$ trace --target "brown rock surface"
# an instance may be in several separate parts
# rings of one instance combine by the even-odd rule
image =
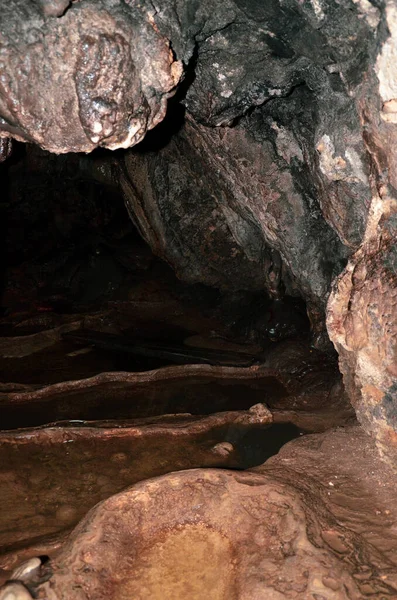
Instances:
[[[101,503],[91,510],[65,542],[47,567],[47,582],[23,580],[37,597],[51,600],[112,598],[116,600],[133,597],[142,600],[151,598],[196,599],[211,598],[245,600],[275,599],[382,600],[397,598],[396,505],[397,490],[393,470],[380,460],[374,442],[357,426],[302,437],[287,444],[279,454],[251,472],[199,469],[175,473],[140,483]]]
[[[366,83],[361,86],[358,104],[364,126],[363,137],[372,166],[370,177],[372,199],[366,231],[362,245],[352,257],[346,268],[333,284],[327,310],[327,326],[329,334],[339,354],[340,368],[344,376],[344,383],[360,421],[367,432],[375,438],[380,452],[395,465],[397,454],[397,361],[396,330],[397,264],[395,245],[397,230],[396,222],[397,204],[395,192],[396,187],[396,157],[395,146],[397,138],[395,114],[395,55],[397,48],[397,19],[394,2],[385,2],[385,18],[388,28],[388,34],[379,46],[374,72],[370,71]]]
[[[263,465],[254,470],[264,473],[282,476],[283,480],[303,490],[310,490],[316,496],[316,502],[323,502],[327,509],[346,530],[352,531],[361,537],[393,565],[397,565],[397,504],[397,486],[394,469],[380,459],[375,442],[364,431],[360,426],[340,428],[323,433],[304,436],[285,445],[278,454],[272,457]],[[367,580],[376,575],[376,568],[371,574],[367,568]],[[393,598],[397,597],[397,587],[393,592],[388,594]],[[395,586],[397,582],[392,573],[391,580]],[[390,578],[385,576],[385,585]]]
[[[2,51],[0,97],[0,135],[36,143],[52,152],[89,152],[99,145],[112,149],[132,146],[142,139],[146,132],[162,120],[166,111],[167,100],[180,79],[182,69],[180,63],[175,62],[168,42],[153,24],[151,12],[144,7],[108,2],[104,0],[73,3],[67,11],[68,2],[42,0],[38,3],[13,0],[2,5],[0,18],[1,30],[0,43]]]
[[[358,417],[373,440],[357,427],[308,436],[290,444],[254,473],[196,470],[138,483],[141,479],[192,466],[244,467],[232,431],[242,434],[271,422],[293,422],[313,432],[347,420],[352,416],[333,364],[322,366],[321,357],[281,345],[262,363],[249,368],[188,365],[134,372],[91,362],[90,353],[65,352],[61,335],[81,322],[58,323],[22,337],[5,336],[0,345],[0,365],[12,375],[0,385],[1,427],[35,426],[59,419],[128,418],[183,409],[196,413],[220,410],[234,402],[269,401],[272,415],[262,406],[248,412],[216,414],[210,417],[183,415],[142,422],[57,423],[45,428],[0,433],[0,523],[4,570],[31,550],[60,549],[64,535],[93,504],[135,482],[135,486],[101,503],[85,518],[51,562],[52,578],[31,587],[45,600],[116,598],[233,598],[244,600],[397,598],[396,555],[397,360],[396,331],[397,266],[396,239],[397,13],[394,0],[384,2],[316,0],[193,2],[182,0],[82,0],[9,0],[0,9],[0,162],[11,154],[10,138],[32,142],[55,153],[90,152],[98,146],[124,149],[139,142],[165,115],[167,101],[180,81],[183,59],[188,79],[165,130],[119,160],[95,167],[97,181],[121,184],[131,217],[153,249],[185,280],[204,283],[226,292],[271,295],[274,307],[285,295],[304,297],[317,339],[323,339],[324,309],[334,277],[348,264],[334,283],[328,307],[328,332],[338,351],[347,390]],[[29,592],[16,581],[0,598],[27,597]],[[71,189],[64,202],[85,198]],[[68,227],[50,227],[54,240]],[[76,366],[81,366],[81,376],[66,377]],[[380,464],[376,448],[390,463]],[[20,201],[17,185],[10,198]],[[24,210],[14,210],[14,225]],[[90,279],[82,279],[84,289],[91,288]],[[28,240],[22,252],[31,254]]]
[[[306,343],[286,341],[271,349],[265,358],[265,362],[251,367],[232,367],[190,364],[170,366],[138,372],[105,372],[89,377],[71,380],[79,362],[79,373],[100,367],[102,363],[88,354],[68,357],[63,347],[53,346],[44,353],[37,353],[28,358],[0,361],[4,372],[15,372],[15,380],[0,385],[0,417],[3,429],[36,426],[64,419],[96,420],[100,418],[113,419],[130,419],[172,413],[208,414],[225,410],[245,410],[255,404],[265,402],[274,413],[276,422],[291,422],[308,431],[320,431],[343,423],[352,418],[353,413],[342,385],[335,360],[310,348]],[[41,368],[43,362],[58,379],[55,383],[45,384]],[[21,366],[23,359],[24,379],[18,378]],[[65,370],[65,361],[70,366]],[[62,381],[65,374],[69,379]]]
[[[379,242],[365,249],[349,266],[336,283],[328,307],[328,329],[339,353],[340,367],[345,377],[345,386],[354,406],[358,418],[366,430],[375,437],[383,454],[397,455],[397,410],[396,406],[397,374],[397,337],[396,320],[397,288],[395,238],[385,229]]]
[[[363,126],[363,136],[371,166],[369,179],[372,198],[366,230],[362,245],[352,257],[343,273],[335,280],[328,304],[327,326],[330,337],[338,352],[346,389],[356,410],[357,416],[367,432],[374,437],[383,456],[395,466],[397,455],[397,338],[396,319],[397,277],[395,241],[397,232],[396,165],[396,142],[397,138],[395,57],[397,50],[397,16],[394,2],[388,0],[384,5],[384,19],[387,29],[378,47],[376,60],[358,94],[358,106]]]
[[[38,590],[38,597],[50,599],[130,598],[143,599],[165,598],[198,600],[206,598],[250,600],[271,599],[351,599],[396,597],[397,589],[391,562],[362,536],[356,534],[340,524],[326,505],[308,485],[305,490],[299,483],[285,482],[281,469],[275,474],[234,473],[226,471],[196,470],[179,473],[141,483],[102,503],[92,510],[76,529],[51,565],[54,576]]]
[[[48,545],[52,545],[51,537],[71,528],[99,501],[138,481],[179,469],[207,466],[243,468],[246,464],[244,436],[258,429],[266,436],[265,429],[272,421],[271,413],[261,404],[247,411],[221,413],[205,417],[193,417],[189,415],[177,415],[152,419],[129,421],[58,424],[44,428],[0,433],[0,494],[3,508],[0,512],[0,569],[11,568],[19,551],[44,542],[44,535]],[[4,556],[11,552],[11,557]]]

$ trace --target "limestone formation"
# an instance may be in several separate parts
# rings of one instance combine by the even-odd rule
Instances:
[[[89,152],[98,146],[114,149],[128,147],[139,142],[149,130],[163,119],[167,106],[167,99],[173,93],[182,73],[181,63],[175,60],[169,41],[158,30],[153,20],[155,11],[149,3],[137,5],[121,2],[85,0],[77,3],[43,0],[37,1],[13,0],[2,5],[0,13],[0,44],[1,48],[0,79],[0,133],[4,136],[35,143],[52,152]]]
[[[206,470],[192,470],[141,483],[102,503],[92,510],[76,529],[52,563],[53,577],[38,589],[38,598],[87,600],[131,597],[141,600],[166,598],[200,600],[209,597],[215,599],[234,598],[238,600],[331,598],[335,600],[358,600],[364,597],[394,597],[397,581],[391,570],[392,563],[362,537],[341,526],[315,491],[286,481],[281,470],[261,474]]]
[[[379,46],[376,60],[361,91],[358,104],[363,125],[363,136],[371,166],[370,180],[372,197],[365,235],[361,246],[350,260],[346,268],[335,281],[328,305],[328,331],[340,357],[340,368],[344,375],[345,385],[359,419],[368,433],[376,438],[380,453],[395,466],[397,454],[397,331],[396,327],[397,319],[396,301],[397,290],[395,241],[397,232],[396,159],[396,149],[397,131],[394,117],[396,85],[395,59],[397,44],[397,16],[394,2],[386,2],[384,15],[388,30],[384,40]]]

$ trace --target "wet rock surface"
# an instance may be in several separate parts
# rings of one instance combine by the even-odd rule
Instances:
[[[348,392],[355,408],[358,418],[365,428],[378,442],[380,451],[386,456],[390,453],[394,458],[397,454],[397,436],[395,399],[396,389],[396,286],[394,238],[384,235],[380,244],[364,253],[353,262],[337,282],[329,306],[329,328],[339,353],[341,368],[344,374]]]
[[[27,198],[36,189],[30,184],[23,194],[24,185],[12,186],[13,212],[9,251],[13,261],[7,276],[6,298],[8,307],[0,322],[0,367],[4,376],[0,388],[0,493],[8,507],[0,524],[0,550],[1,582],[11,578],[21,561],[42,555],[51,557],[44,577],[52,574],[52,562],[62,549],[69,532],[91,507],[134,483],[172,471],[200,467],[244,469],[261,464],[287,441],[306,431],[324,431],[332,425],[348,423],[355,418],[342,387],[335,357],[310,348],[307,323],[294,317],[294,302],[288,315],[283,314],[284,300],[263,299],[248,318],[243,308],[252,306],[252,296],[238,293],[232,298],[197,287],[187,288],[141,245],[125,245],[125,239],[132,240],[129,222],[122,219],[117,208],[117,196],[110,195],[113,207],[92,195],[86,216],[78,212],[78,194],[70,223],[53,219],[54,212],[47,210],[48,220],[41,220]],[[122,260],[123,276],[113,290],[106,288],[109,270],[89,265],[82,276],[80,258],[86,259],[77,241],[87,220],[94,242],[111,247],[116,261]],[[164,360],[137,357],[127,349],[161,342],[182,352],[182,364],[165,364]],[[44,251],[30,257],[27,249],[18,250],[17,238],[32,231],[48,244]],[[2,594],[32,593],[43,583],[24,579],[22,566],[14,583],[6,585]],[[51,237],[51,225],[58,222],[65,239],[62,243]],[[35,154],[29,171],[36,174],[45,155]],[[78,279],[83,285],[65,285],[67,272],[72,283]],[[227,361],[222,364],[211,364],[214,355]],[[25,211],[29,218],[19,224],[17,217]],[[229,364],[232,356],[248,366]],[[95,284],[95,292],[88,299],[86,290]],[[56,264],[70,264],[59,274]],[[196,364],[192,358],[201,358],[210,364]],[[31,280],[41,283],[37,288],[25,284]],[[97,348],[94,342],[99,339],[106,346]],[[130,247],[128,256],[119,250]]]
[[[271,446],[263,441],[262,450],[249,449],[249,439],[266,435],[266,428],[272,424],[272,414],[263,404],[246,411],[224,412],[204,417],[185,415],[171,415],[152,419],[87,422],[70,421],[51,425],[42,428],[0,433],[1,472],[0,477],[1,496],[5,507],[0,518],[0,551],[2,567],[11,562],[7,555],[39,543],[49,542],[53,536],[59,537],[65,530],[69,530],[98,502],[136,482],[175,470],[202,466],[244,468],[261,462]],[[299,436],[299,429],[293,427],[286,435]],[[274,443],[275,437],[269,429],[269,438]]]
[[[187,43],[177,45],[177,36],[189,39],[197,22],[196,53],[191,67],[192,75],[185,99],[187,121],[164,148],[145,142],[141,153],[132,152],[125,161],[131,179],[123,184],[131,212],[153,249],[167,259],[184,278],[232,288],[238,285],[253,288],[264,286],[276,296],[284,288],[304,296],[312,305],[312,314],[322,312],[332,278],[341,271],[347,258],[363,239],[371,196],[369,177],[370,164],[361,132],[360,114],[355,101],[360,92],[360,86],[376,56],[376,33],[381,13],[373,7],[363,16],[357,6],[331,2],[315,5],[290,1],[281,7],[276,3],[231,2],[207,9],[206,2],[191,14],[178,6],[179,28],[170,23],[173,14],[167,7],[159,6],[155,19],[174,41],[177,54],[185,55]],[[201,226],[192,233],[192,225],[198,221]],[[248,260],[250,264],[248,279],[246,265]],[[225,256],[234,258],[226,263]]]
[[[223,598],[311,598],[315,595],[330,598],[395,597],[397,583],[394,572],[393,528],[382,530],[389,533],[389,549],[385,552],[385,539],[365,530],[382,511],[386,511],[392,524],[394,508],[388,494],[395,493],[394,483],[387,479],[386,488],[379,485],[382,480],[378,472],[353,514],[360,514],[361,523],[357,524],[351,511],[338,507],[342,494],[354,501],[357,497],[357,472],[351,467],[358,464],[375,467],[380,463],[375,450],[369,448],[369,455],[363,457],[362,450],[368,448],[368,437],[357,429],[306,437],[291,443],[276,457],[254,473],[205,470],[186,471],[141,483],[102,503],[92,510],[71,535],[56,558],[51,562],[52,578],[35,590],[39,597],[66,598],[72,595],[77,598],[124,597],[129,594],[139,598],[183,597],[198,598],[212,597]],[[348,439],[352,446],[354,461],[341,462],[341,452]],[[319,473],[313,473],[313,462],[319,457],[313,446],[320,450],[323,463]],[[329,487],[330,472],[336,489]],[[308,477],[303,471],[309,467],[312,474]],[[389,475],[382,466],[382,476]]]
[[[200,282],[226,289],[269,290],[275,296],[300,293],[315,304],[321,304],[328,291],[332,277],[339,273],[347,253],[334,231],[326,224],[318,206],[298,190],[287,167],[278,170],[275,152],[266,132],[253,123],[251,130],[255,132],[255,137],[241,125],[229,130],[207,128],[188,122],[182,132],[174,137],[163,150],[150,153],[131,153],[125,157],[127,174],[122,180],[127,206],[138,222],[141,231],[154,250],[172,264],[181,278],[193,283]],[[323,268],[329,257],[329,271]],[[260,117],[252,116],[250,122]]]
[[[150,267],[156,259],[147,260],[141,246],[136,253],[135,277],[111,299],[106,294],[84,305],[73,291],[68,296],[69,315],[61,312],[62,305],[51,296],[51,285],[44,287],[46,296],[21,297],[27,271],[13,269],[7,293],[10,310],[1,320],[0,365],[7,377],[0,386],[0,417],[3,430],[0,435],[0,494],[8,506],[0,525],[1,582],[8,580],[21,561],[37,556],[51,556],[46,576],[52,574],[52,564],[63,548],[70,530],[96,504],[136,482],[172,471],[200,467],[232,468],[242,470],[262,463],[286,442],[306,431],[324,431],[332,425],[349,423],[354,417],[342,387],[335,356],[316,351],[309,345],[307,331],[284,326],[288,320],[280,319],[280,302],[275,313],[263,312],[264,329],[254,345],[248,331],[256,331],[256,321],[248,324],[242,312],[238,294],[228,308],[228,318],[221,318],[226,300],[209,301],[204,291],[191,293],[175,280],[170,271]],[[158,340],[181,344],[187,354],[193,351],[204,357],[210,352],[256,360],[252,366],[197,364],[143,364],[120,351],[124,344],[135,345],[138,335],[147,342]],[[86,332],[92,330],[112,341],[106,352],[86,343],[76,345],[64,332]],[[40,258],[29,272],[40,281],[58,285],[53,265],[46,270],[46,258]],[[25,591],[34,595],[44,581],[22,581],[24,588],[16,583],[6,584],[3,594]],[[287,339],[274,340],[269,326],[283,329]],[[115,299],[121,290],[128,289],[128,299]],[[171,545],[179,553],[179,537]],[[104,212],[92,210],[99,221]],[[227,555],[220,554],[218,565]]]
[[[36,572],[37,558],[31,570],[26,562],[14,570],[36,598],[123,598],[128,594],[140,598],[205,598],[209,596],[220,598],[311,598],[315,596],[340,599],[395,598],[397,594],[395,536],[395,504],[396,486],[393,470],[380,459],[376,446],[360,427],[354,426],[303,437],[286,444],[279,453],[260,467],[244,472],[198,469],[174,473],[139,483],[96,505],[68,537],[59,538],[57,546],[46,546],[52,558]],[[19,583],[5,584],[4,593],[11,592]],[[8,556],[9,569],[18,558],[18,553]]]
[[[397,563],[396,544],[396,508],[394,500],[396,493],[396,482],[394,469],[381,460],[375,442],[358,426],[357,425],[303,437],[284,446],[277,455],[272,457],[256,470],[263,473],[278,472],[283,469],[283,478],[290,483],[304,489],[312,488],[317,498],[322,500],[328,509],[343,527],[359,535],[393,565]],[[387,592],[392,597],[396,596],[394,566],[389,575],[383,579],[387,588],[388,580],[393,588]],[[377,570],[362,569],[368,573],[362,580],[376,578]],[[368,588],[371,593],[375,593],[376,586],[372,587],[370,581]]]
[[[14,15],[3,31],[7,43],[18,19],[26,24],[13,46],[6,44],[5,68],[11,81],[16,74],[12,48],[22,56],[33,24],[41,34],[30,63],[34,66],[43,52],[50,65],[46,83],[55,110],[56,93],[69,94],[73,100],[56,105],[78,107],[78,123],[74,113],[63,119],[62,112],[53,116],[52,127],[38,139],[38,122],[32,121],[27,134],[52,151],[90,150],[97,144],[112,148],[132,145],[165,116],[165,99],[180,77],[167,45],[169,39],[176,59],[184,63],[186,76],[177,100],[182,100],[189,118],[185,124],[181,105],[174,104],[164,131],[126,160],[126,174],[120,176],[132,217],[156,253],[166,258],[182,278],[228,289],[267,289],[277,296],[285,286],[289,293],[298,293],[313,305],[312,314],[322,313],[332,278],[341,271],[347,258],[362,240],[371,196],[368,161],[356,102],[362,82],[375,61],[378,40],[383,39],[380,9],[330,1],[320,6],[290,0],[282,9],[277,3],[240,2],[187,4],[173,2],[141,4],[139,9],[128,3],[102,1],[100,5],[86,1],[65,6],[49,2],[30,6],[26,14],[18,13],[19,4],[15,0]],[[64,50],[56,48],[71,30],[76,37],[76,50],[67,56],[74,77],[62,66],[62,81],[56,78]],[[103,86],[114,80],[118,82],[110,99]],[[63,139],[50,146],[44,142],[44,134]],[[3,97],[13,96],[14,88],[6,88]],[[180,128],[180,132],[162,149],[168,138]],[[55,131],[64,121],[69,130]],[[59,17],[43,19],[43,11]],[[49,46],[48,58],[42,49]],[[23,97],[23,79],[19,85]]]
[[[142,3],[138,6],[122,2],[32,2],[25,11],[17,0],[3,14],[4,75],[1,107],[4,136],[33,141],[54,152],[93,150],[98,144],[112,149],[132,146],[165,117],[167,98],[180,86],[167,118],[139,147],[102,164],[94,176],[123,193],[132,220],[155,253],[167,261],[180,279],[229,292],[262,294],[276,303],[295,296],[305,299],[315,346],[326,349],[325,308],[333,279],[342,272],[348,260],[367,242],[375,196],[393,198],[394,166],[393,151],[382,150],[394,136],[394,82],[389,61],[394,52],[394,20],[392,8],[365,3],[333,2],[314,3],[291,0],[284,4],[231,1],[214,6],[208,2],[186,6],[184,2]],[[76,273],[71,266],[74,257],[62,264],[64,289],[69,285],[84,302],[96,296],[93,271],[106,270],[113,289],[124,279],[119,259],[107,245],[93,258],[94,247],[86,248],[86,265]],[[33,99],[26,82],[33,78],[44,92]],[[341,369],[353,380],[355,365]],[[347,386],[353,401],[358,389]],[[72,31],[74,44],[65,43]]]
[[[327,323],[329,334],[340,356],[340,368],[344,375],[345,385],[360,420],[367,432],[375,438],[381,455],[395,467],[397,454],[396,397],[396,312],[395,307],[396,285],[395,257],[396,221],[397,206],[395,192],[396,179],[394,140],[396,135],[394,114],[395,76],[394,59],[396,48],[396,17],[394,3],[386,2],[384,8],[384,18],[388,30],[379,47],[376,62],[359,96],[359,108],[365,128],[363,136],[372,165],[370,179],[372,197],[366,233],[362,244],[333,286],[327,309]]]
[[[104,372],[91,377],[60,382],[49,385],[12,382],[3,384],[0,388],[0,411],[3,429],[41,425],[49,422],[66,419],[94,420],[101,418],[121,419],[154,416],[177,412],[201,415],[223,410],[245,410],[254,404],[263,402],[276,411],[280,422],[290,421],[307,430],[312,430],[311,420],[315,419],[320,430],[352,418],[353,412],[350,407],[334,362],[298,343],[286,342],[266,358],[265,363],[251,367],[220,367],[196,364],[163,367],[153,370],[129,372],[125,371]],[[38,353],[36,360],[31,360],[32,372],[36,374],[44,357],[50,368],[55,355],[57,361],[64,356],[65,350],[60,348],[58,357],[55,353],[56,346],[52,346],[47,354]],[[76,371],[75,362],[83,361],[84,355],[69,356],[69,375]],[[98,368],[99,363],[94,356],[86,365],[87,369]],[[9,367],[11,361],[4,361],[4,365]],[[20,359],[16,363],[17,370]]]

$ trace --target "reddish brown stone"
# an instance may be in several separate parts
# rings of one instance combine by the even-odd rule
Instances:
[[[379,241],[365,246],[336,282],[328,306],[328,330],[339,354],[340,367],[344,375],[345,386],[354,406],[358,418],[368,433],[374,436],[382,453],[397,456],[397,337],[396,320],[397,298],[397,259],[395,247],[394,226],[395,217],[391,217],[383,226],[384,230]]]
[[[53,574],[49,581],[36,589],[38,597],[54,600],[69,599],[134,598],[138,600],[167,598],[196,600],[205,598],[246,600],[331,598],[337,600],[360,600],[369,588],[374,598],[383,593],[387,597],[396,590],[390,570],[391,563],[362,538],[340,525],[313,491],[283,481],[280,476],[207,470],[192,470],[141,483],[97,506],[78,526],[51,565]],[[367,573],[376,571],[376,575],[370,581]]]
[[[205,417],[193,417],[189,415],[179,415],[134,421],[100,422],[85,424],[74,423],[43,428],[0,433],[0,493],[3,509],[0,513],[0,555],[38,544],[46,537],[51,546],[51,536],[71,528],[99,501],[138,481],[175,470],[205,466],[242,468],[244,464],[243,439],[248,432],[258,428],[262,429],[273,421],[271,414],[262,404],[247,411],[221,413]],[[9,569],[9,561],[3,557],[0,567]],[[228,452],[223,452],[226,441]]]
[[[167,98],[171,95],[181,76],[181,63],[175,62],[168,40],[161,35],[153,24],[151,13],[142,7],[113,4],[104,1],[73,3],[67,11],[68,2],[40,0],[38,5],[32,2],[27,5],[15,0],[2,7],[1,17],[3,26],[0,41],[2,52],[0,98],[0,127],[1,135],[35,143],[52,152],[89,152],[99,145],[112,149],[130,146],[139,142],[146,132],[162,120],[166,112]]]
[[[37,426],[54,421],[76,419],[86,420],[147,417],[170,413],[208,414],[215,411],[248,409],[252,405],[265,402],[274,412],[276,422],[291,422],[308,431],[316,431],[347,422],[353,414],[342,385],[335,361],[299,342],[283,342],[266,354],[265,363],[247,367],[227,367],[204,365],[178,365],[142,372],[109,372],[74,380],[78,363],[80,378],[85,370],[99,369],[103,363],[90,359],[90,355],[65,356],[65,349],[55,345],[42,352],[22,359],[0,360],[3,370],[14,373],[13,382],[0,384],[0,417],[4,428]],[[47,385],[43,381],[42,364],[46,364],[52,377],[57,377],[59,382]],[[18,339],[12,338],[15,350],[25,345]],[[45,332],[44,340],[51,340],[51,332]],[[20,376],[23,360],[23,380],[18,384]],[[39,374],[31,385],[27,384],[35,374]]]
[[[364,140],[372,165],[369,181],[371,186],[372,200],[363,244],[349,262],[345,270],[334,283],[328,305],[328,318],[327,325],[330,337],[338,351],[346,389],[356,410],[357,416],[367,432],[374,436],[381,454],[396,466],[397,452],[397,274],[397,259],[395,245],[397,230],[396,176],[397,172],[396,134],[395,57],[397,49],[397,20],[394,4],[388,1],[384,8],[384,16],[388,29],[387,34],[379,45],[374,69],[370,70],[358,96]]]
[[[397,519],[397,506],[395,500],[397,496],[397,485],[394,469],[379,458],[375,441],[365,433],[361,426],[344,427],[318,434],[304,436],[285,445],[280,452],[254,471],[275,476],[281,476],[284,481],[303,490],[311,490],[316,498],[316,502],[322,502],[344,528],[360,536],[392,564],[397,564],[397,532],[395,526]],[[397,586],[395,574],[391,573],[385,579],[385,585],[390,580],[393,586]],[[397,587],[393,593],[389,591],[387,597],[397,598]],[[367,579],[371,579],[371,574],[367,573]]]
[[[396,555],[396,484],[393,470],[379,459],[375,445],[360,427],[355,426],[297,439],[286,445],[278,455],[251,472],[216,471],[199,469],[175,473],[140,483],[99,504],[85,517],[45,568],[22,580],[35,596],[48,600],[119,598],[153,599],[157,598],[198,599],[211,598],[245,600],[290,599],[375,600],[397,598]],[[22,565],[15,573],[26,572]]]

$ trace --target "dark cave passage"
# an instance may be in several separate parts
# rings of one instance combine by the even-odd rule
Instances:
[[[226,290],[199,284],[183,283],[161,257],[156,257],[137,231],[126,210],[117,177],[117,157],[100,152],[88,157],[81,155],[54,156],[31,146],[19,147],[12,161],[2,168],[3,181],[7,180],[8,192],[3,201],[3,262],[0,331],[3,347],[1,368],[8,381],[29,385],[51,384],[94,376],[102,372],[146,371],[174,364],[206,364],[243,367],[265,362],[267,352],[283,340],[296,340],[310,344],[310,326],[303,300],[279,294],[274,299],[264,290]]]
[[[47,491],[41,502],[49,511],[41,526],[32,526],[23,520],[1,545],[3,553],[15,551],[21,544],[18,533],[22,527],[28,544],[49,532],[57,533],[76,522],[96,502],[142,478],[181,468],[211,466],[244,469],[260,465],[286,443],[307,431],[327,428],[327,397],[339,378],[334,357],[311,348],[310,326],[303,299],[279,293],[272,297],[265,289],[228,289],[181,281],[164,259],[155,255],[137,230],[126,209],[119,181],[121,151],[113,155],[100,151],[90,155],[52,155],[32,146],[18,146],[13,158],[1,167],[3,189],[8,188],[2,205],[5,266],[2,275],[0,334],[0,446],[1,460],[23,480],[46,481]],[[134,467],[120,479],[111,475],[112,466],[103,455],[134,455]],[[145,431],[142,442],[112,436],[102,448],[101,431],[129,432],[134,423]],[[163,427],[183,426],[186,441],[177,449],[166,431],[157,439],[150,428]],[[50,507],[54,488],[60,496],[57,505],[78,504],[66,524]],[[53,445],[39,462],[36,437],[48,432]],[[76,435],[75,451],[64,454],[64,445],[56,440],[60,431],[65,440]],[[104,489],[95,485],[89,492],[78,487],[89,477],[109,483]],[[266,405],[273,413],[273,423],[252,408]],[[76,488],[59,484],[61,471],[74,480]],[[153,152],[153,141],[139,148],[138,153]],[[320,407],[320,423],[311,423],[312,413]],[[15,490],[6,486],[0,492],[7,496]],[[34,503],[35,483],[27,496]],[[188,432],[202,422],[200,433]],[[25,450],[18,444],[26,438]]]

